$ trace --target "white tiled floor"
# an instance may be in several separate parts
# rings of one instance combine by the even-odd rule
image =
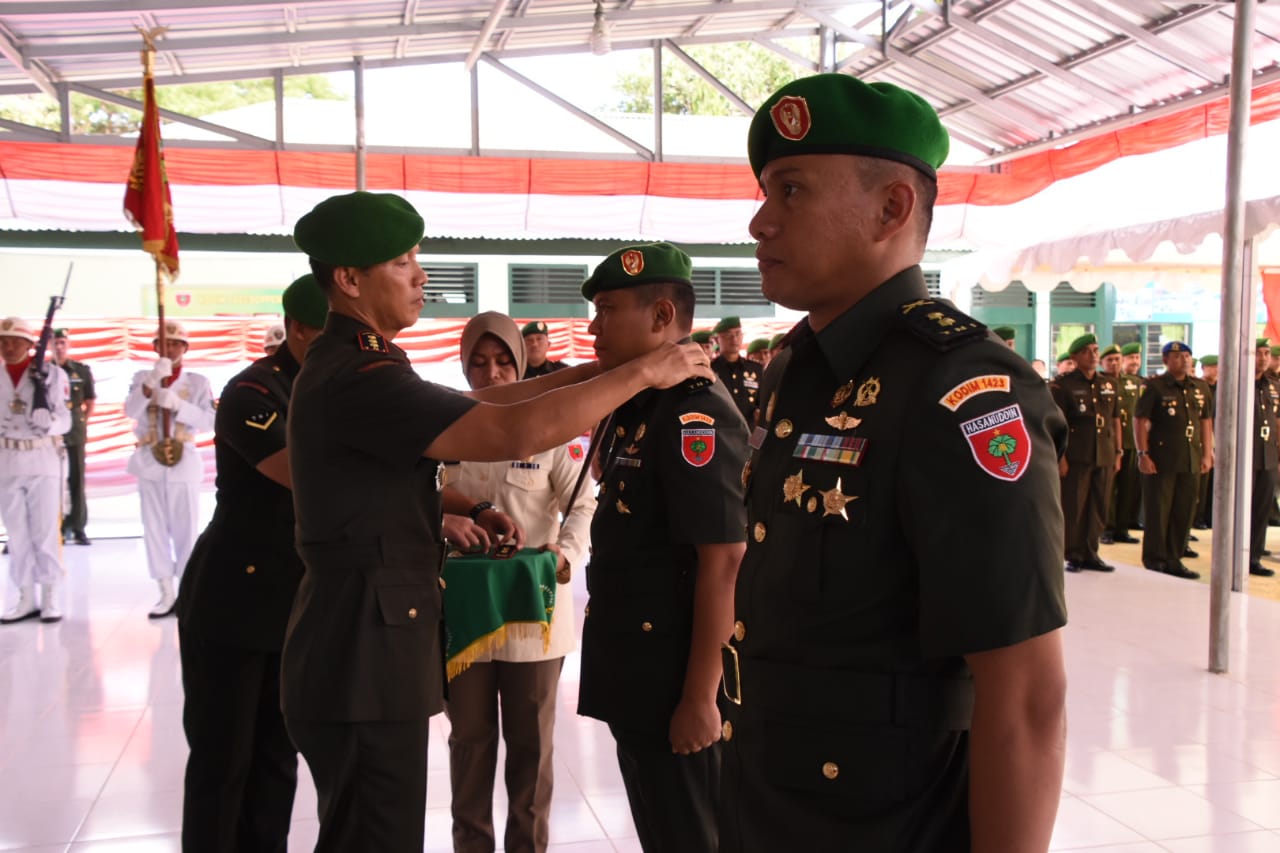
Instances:
[[[1070,730],[1066,777],[1053,850],[1102,853],[1275,853],[1280,850],[1280,603],[1234,595],[1232,603],[1232,672],[1221,677],[1207,673],[1208,587],[1122,565],[1115,575],[1067,575],[1071,622],[1066,632],[1070,678]],[[167,853],[178,850],[184,746],[175,622],[145,619],[154,595],[138,540],[99,540],[90,548],[68,547],[69,615],[60,625],[22,624],[0,628],[0,844],[2,850]],[[556,785],[551,827],[554,853],[637,853],[638,848],[606,728],[575,715],[577,659],[572,655],[565,668],[557,733]],[[429,755],[427,850],[450,850],[445,718],[436,717]],[[302,773],[290,850],[310,850],[316,831],[314,791]],[[505,801],[499,793],[496,819],[501,822]]]

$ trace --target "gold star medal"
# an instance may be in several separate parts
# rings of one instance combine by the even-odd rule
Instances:
[[[794,501],[798,507],[801,506],[801,500],[804,493],[810,486],[803,481],[803,471],[797,471],[796,473],[785,478],[783,486],[784,498],[785,503]]]
[[[842,491],[842,478],[838,478],[836,486],[830,490],[818,490],[823,498],[824,517],[828,515],[838,515],[848,521],[846,505],[858,497],[845,495]]]
[[[878,377],[870,377],[859,386],[856,399],[854,403],[855,407],[869,406],[875,404],[881,389],[881,385]]]
[[[853,392],[854,382],[851,380],[839,388],[834,394],[831,401],[832,409],[843,405],[849,399]]]
[[[841,411],[836,415],[825,418],[825,422],[830,426],[840,431],[857,428],[861,424],[862,420],[851,416],[845,411]]]

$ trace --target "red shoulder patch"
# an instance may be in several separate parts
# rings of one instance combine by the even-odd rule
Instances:
[[[681,449],[684,460],[689,464],[695,467],[702,467],[708,464],[714,456],[716,444],[715,439],[716,433],[715,429],[681,429]]]
[[[237,382],[235,387],[244,387],[252,389],[264,395],[269,395],[270,393],[268,389],[259,383],[248,380],[242,380]]]
[[[393,365],[397,363],[393,360],[379,360],[360,366],[357,370],[359,373],[368,372],[377,368]]]
[[[966,439],[975,460],[981,469],[994,478],[1011,482],[1019,480],[1031,459],[1032,446],[1019,404],[1014,404],[961,423],[960,428]]]

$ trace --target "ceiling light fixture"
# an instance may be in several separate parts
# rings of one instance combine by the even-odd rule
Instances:
[[[589,41],[592,53],[598,56],[608,54],[611,49],[610,24],[605,18],[602,0],[596,0],[595,4],[594,19]]]

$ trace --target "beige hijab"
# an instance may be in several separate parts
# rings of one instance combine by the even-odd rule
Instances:
[[[462,332],[460,344],[460,356],[465,376],[472,352],[480,339],[485,334],[491,334],[504,344],[511,353],[515,362],[517,380],[522,379],[526,368],[526,355],[523,338],[514,321],[507,315],[500,312],[488,311],[476,315],[468,321]]]

